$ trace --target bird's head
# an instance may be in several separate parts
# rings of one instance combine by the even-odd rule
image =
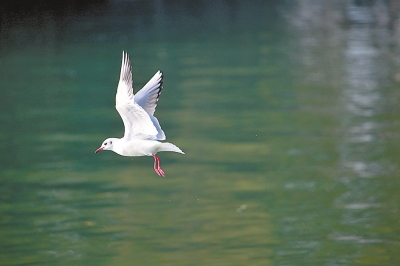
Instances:
[[[113,138],[109,138],[107,139],[102,143],[101,147],[100,147],[94,152],[96,153],[100,152],[104,150],[113,150],[113,145],[115,141],[115,139]]]

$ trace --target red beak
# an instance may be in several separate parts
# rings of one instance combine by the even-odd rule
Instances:
[[[100,152],[104,149],[101,147],[99,148],[94,152],[96,153]]]

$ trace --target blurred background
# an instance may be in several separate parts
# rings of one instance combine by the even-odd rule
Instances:
[[[398,265],[400,261],[399,195],[400,81],[400,3],[393,0],[324,1],[310,0],[277,1],[203,0],[170,0],[136,1],[119,0],[61,1],[33,1],[5,0],[0,6],[0,265],[352,265]],[[158,69],[164,71],[164,87],[156,113],[169,141],[183,149],[187,154],[159,153],[167,178],[155,175],[152,157],[123,157],[111,152],[94,153],[104,139],[123,136],[123,124],[114,107],[123,49],[131,55],[135,91],[142,87]]]

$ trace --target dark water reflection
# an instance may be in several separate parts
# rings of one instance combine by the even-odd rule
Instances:
[[[398,103],[399,63],[397,59],[399,38],[398,5],[393,1],[360,1],[356,3],[301,1],[288,5],[281,2],[237,1],[94,1],[81,7],[67,1],[62,9],[49,4],[46,9],[28,7],[21,10],[2,8],[0,51],[0,122],[0,174],[0,260],[2,265],[206,265],[349,265],[354,264],[395,265],[399,263],[398,205]],[[135,86],[140,88],[159,68],[165,72],[164,90],[156,113],[169,140],[182,148],[187,155],[161,154],[167,178],[158,178],[153,171],[151,158],[124,158],[111,153],[93,154],[104,137],[122,135],[122,124],[113,106],[122,49],[131,53]]]

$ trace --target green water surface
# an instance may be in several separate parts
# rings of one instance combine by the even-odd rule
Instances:
[[[346,5],[333,1],[324,4],[317,1],[289,3],[282,1],[101,1],[82,7],[66,6],[62,8],[40,7],[17,10],[2,9],[0,42],[0,265],[350,265],[396,265],[400,263],[399,146],[400,129],[398,45],[390,25],[397,21],[388,15],[389,22],[381,22],[387,2],[362,1]],[[123,124],[114,107],[122,50],[126,50],[131,56],[134,87],[136,91],[159,69],[164,72],[164,87],[156,113],[169,141],[180,147],[187,154],[159,153],[167,178],[158,177],[154,171],[152,157],[123,157],[111,152],[93,153],[106,137],[123,137]],[[377,8],[383,8],[379,16],[373,11]]]

